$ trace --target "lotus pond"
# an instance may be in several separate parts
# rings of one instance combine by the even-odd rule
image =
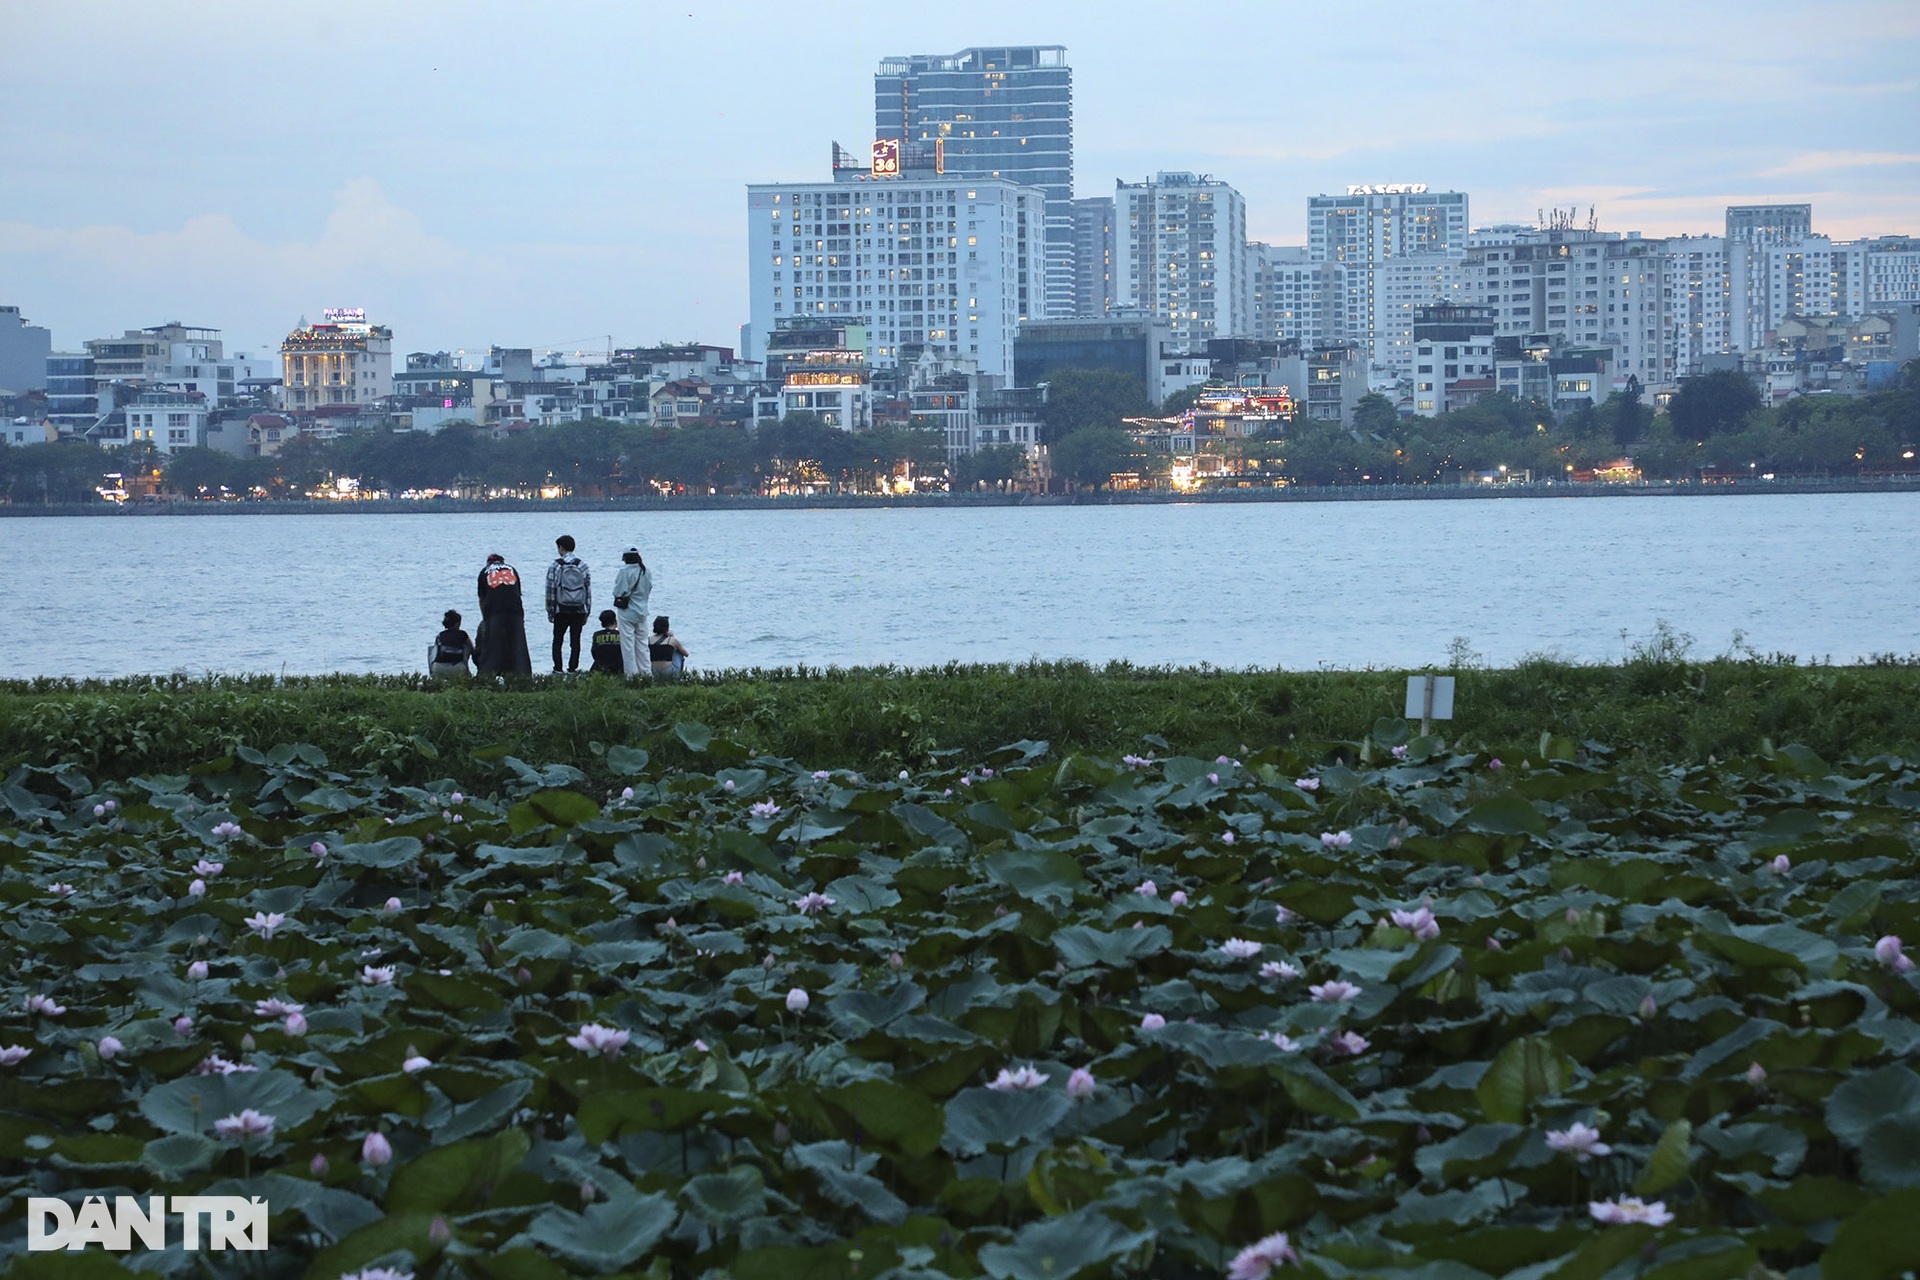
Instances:
[[[1920,769],[1893,756],[1831,764],[1801,748],[1670,770],[1616,764],[1600,746],[1544,738],[1528,761],[1456,751],[1393,720],[1323,756],[1281,747],[1197,760],[1148,743],[1119,760],[1018,743],[979,759],[870,777],[761,756],[695,723],[596,755],[592,794],[580,768],[506,760],[486,795],[335,769],[310,745],[238,751],[189,774],[97,782],[73,767],[14,766],[0,791],[0,1253],[15,1275],[554,1277],[1223,1277],[1891,1277],[1920,1266],[1920,986],[1900,936],[1920,944]],[[268,1200],[267,1253],[27,1253],[27,1197],[236,1194]]]

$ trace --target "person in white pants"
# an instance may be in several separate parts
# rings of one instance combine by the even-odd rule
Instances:
[[[614,600],[624,669],[628,679],[650,677],[651,671],[648,648],[649,602],[653,581],[637,547],[629,547],[623,554],[622,563],[614,582]]]

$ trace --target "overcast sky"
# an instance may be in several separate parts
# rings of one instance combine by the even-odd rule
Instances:
[[[1469,192],[1472,224],[1533,220],[1543,206],[1596,206],[1603,229],[1717,233],[1727,202],[1813,201],[1816,229],[1840,237],[1920,230],[1920,7],[1909,0],[1395,4],[1217,0],[1195,6],[1113,0],[963,4],[559,3],[253,3],[0,0],[0,298],[53,330],[55,348],[172,319],[225,330],[230,350],[271,348],[298,321],[331,306],[361,306],[395,331],[396,352],[509,345],[567,349],[684,338],[733,345],[746,314],[746,183],[826,179],[832,141],[860,150],[872,137],[872,75],[879,57],[996,44],[1065,44],[1073,71],[1077,194],[1092,196],[1166,168],[1210,173],[1244,193],[1252,238],[1303,244],[1306,197],[1361,182],[1417,182]]]

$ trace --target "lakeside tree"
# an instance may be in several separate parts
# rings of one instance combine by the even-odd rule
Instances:
[[[1026,451],[1017,445],[991,445],[973,454],[961,457],[954,465],[952,483],[954,491],[973,490],[985,487],[1000,491],[1027,478],[1030,470]]]
[[[1043,442],[1051,444],[1086,429],[1120,430],[1123,418],[1153,415],[1154,409],[1137,377],[1111,370],[1061,370],[1050,376],[1046,399],[1041,410]]]
[[[1669,402],[1668,411],[1674,430],[1679,436],[1699,441],[1720,433],[1740,430],[1749,415],[1762,407],[1761,398],[1751,379],[1739,371],[1721,370],[1684,380]]]
[[[1049,448],[1054,474],[1069,481],[1076,487],[1099,489],[1108,485],[1115,473],[1128,469],[1135,457],[1133,441],[1124,431],[1110,427],[1090,426],[1074,431]]]

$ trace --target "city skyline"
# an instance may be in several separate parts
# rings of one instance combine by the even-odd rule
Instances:
[[[749,309],[742,193],[749,182],[823,182],[833,141],[861,150],[872,132],[873,77],[880,60],[994,43],[1063,44],[1074,75],[1075,195],[1097,197],[1166,169],[1210,174],[1244,194],[1249,239],[1304,245],[1309,197],[1368,182],[1419,182],[1471,194],[1474,225],[1532,221],[1539,208],[1596,206],[1601,227],[1650,235],[1718,232],[1726,204],[1812,202],[1815,230],[1838,238],[1920,231],[1920,157],[1905,126],[1920,105],[1920,17],[1890,3],[1849,6],[1846,22],[1818,23],[1786,5],[1622,6],[1604,22],[1476,5],[1386,51],[1359,39],[1394,7],[1334,13],[1229,5],[1209,13],[1207,31],[1272,37],[1224,42],[1254,52],[1224,61],[1219,39],[1167,40],[1165,12],[1142,5],[972,8],[965,17],[902,16],[878,5],[854,5],[831,32],[757,20],[751,6],[580,7],[531,25],[508,6],[331,6],[324,15],[209,4],[169,15],[134,9],[92,27],[46,4],[0,0],[0,24],[18,50],[10,128],[0,143],[0,289],[60,347],[171,319],[222,328],[230,349],[266,350],[325,306],[365,306],[405,350],[510,345],[584,349],[676,337],[732,345]]]

